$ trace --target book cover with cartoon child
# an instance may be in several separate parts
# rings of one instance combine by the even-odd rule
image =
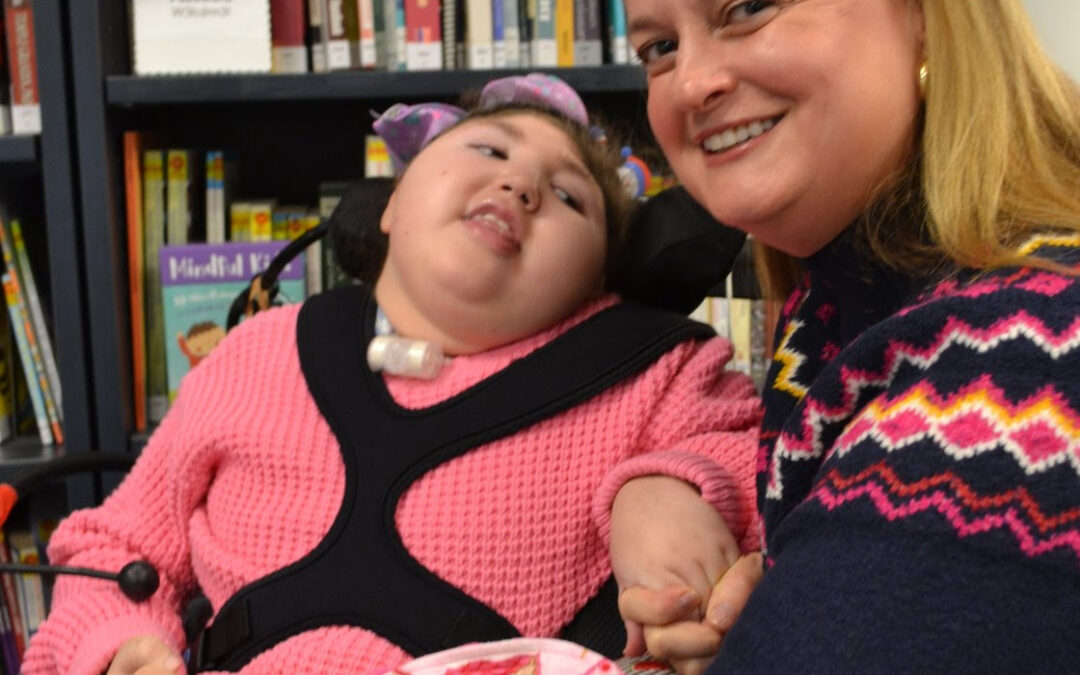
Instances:
[[[275,255],[288,241],[270,241],[164,246],[160,249],[160,262],[169,403],[173,401],[182,377],[200,362],[225,335],[228,311],[234,299],[255,275],[265,270]],[[285,304],[303,301],[305,294],[304,256],[296,256],[279,275],[279,290],[275,304]]]

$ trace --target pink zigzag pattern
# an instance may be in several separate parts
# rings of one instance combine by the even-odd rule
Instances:
[[[956,459],[965,459],[1003,446],[1027,473],[1036,473],[1068,461],[1080,475],[1080,414],[1070,408],[1064,396],[1049,384],[1022,401],[1011,403],[1001,388],[994,385],[988,375],[983,375],[951,396],[942,396],[929,382],[923,382],[893,398],[884,397],[871,403],[834,443],[835,454],[842,456],[863,439],[870,438],[890,453],[930,435],[946,454]]]
[[[782,433],[777,440],[767,495],[777,499],[783,490],[779,468],[780,460],[805,460],[820,457],[824,451],[820,442],[820,430],[828,423],[842,420],[850,415],[861,391],[868,388],[886,386],[904,363],[911,363],[924,370],[934,364],[942,352],[954,345],[961,345],[977,351],[987,351],[996,347],[1006,340],[1026,338],[1056,359],[1065,353],[1080,346],[1080,317],[1061,333],[1055,333],[1040,320],[1021,310],[1011,316],[1003,318],[987,329],[976,329],[963,320],[951,317],[939,332],[935,341],[922,349],[901,341],[892,341],[886,350],[882,368],[876,372],[844,367],[841,374],[844,384],[844,394],[841,404],[829,407],[816,400],[806,399],[800,434]]]
[[[1001,513],[969,518],[965,517],[964,509],[942,491],[935,491],[901,504],[894,504],[890,498],[887,490],[875,481],[844,491],[834,491],[824,484],[812,494],[830,511],[862,497],[867,497],[884,517],[892,522],[926,511],[936,510],[955,530],[959,536],[964,537],[999,529],[1007,529],[1015,536],[1023,552],[1032,557],[1063,547],[1071,548],[1080,563],[1080,534],[1074,529],[1058,533],[1045,538],[1035,537],[1026,523],[1017,514],[1015,507],[1009,507]]]

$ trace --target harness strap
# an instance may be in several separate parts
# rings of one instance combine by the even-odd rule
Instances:
[[[370,629],[416,656],[462,644],[518,636],[518,631],[494,610],[433,574],[407,552],[394,525],[395,508],[404,491],[423,473],[467,451],[566,410],[647,367],[677,343],[712,334],[711,328],[678,315],[627,303],[604,310],[491,377],[440,404],[420,410],[403,409],[393,401],[381,376],[367,369],[364,349],[373,336],[375,303],[367,291],[352,285],[309,298],[299,314],[297,334],[300,363],[312,396],[342,447],[346,479],[342,507],[324,540],[305,558],[241,589],[223,607],[199,644],[199,669],[236,670],[270,646],[300,632],[326,625],[355,625]]]

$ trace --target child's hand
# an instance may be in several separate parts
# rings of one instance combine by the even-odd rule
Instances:
[[[612,567],[620,589],[661,591],[675,587],[675,591],[666,591],[668,613],[626,611],[620,598],[620,608],[627,623],[628,640],[627,653],[633,654],[645,647],[655,656],[668,659],[682,675],[699,672],[719,648],[722,634],[704,620],[715,585],[740,556],[738,545],[723,519],[712,506],[703,500],[695,488],[681,480],[665,476],[646,476],[627,482],[620,490],[612,506],[611,523],[611,551]]]
[[[129,640],[121,646],[111,663],[106,675],[172,675],[185,672],[182,659],[172,648],[154,635],[142,635]]]
[[[620,594],[619,603],[620,611],[628,626],[627,655],[639,655],[646,651],[654,656],[668,660],[681,675],[699,675],[719,650],[723,638],[732,627],[763,575],[761,554],[755,552],[743,556],[732,565],[715,586],[707,602],[704,622],[679,621],[689,607],[696,607],[699,601],[696,593],[684,587],[674,586],[657,591],[638,586],[626,589]],[[637,629],[630,633],[632,626]]]

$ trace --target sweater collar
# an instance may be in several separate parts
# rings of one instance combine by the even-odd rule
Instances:
[[[854,228],[850,226],[822,249],[802,261],[807,273],[807,283],[811,289],[817,289],[835,306],[845,333],[851,335],[897,311],[917,289],[917,281],[908,274],[895,270],[873,257],[867,247],[859,241]]]

